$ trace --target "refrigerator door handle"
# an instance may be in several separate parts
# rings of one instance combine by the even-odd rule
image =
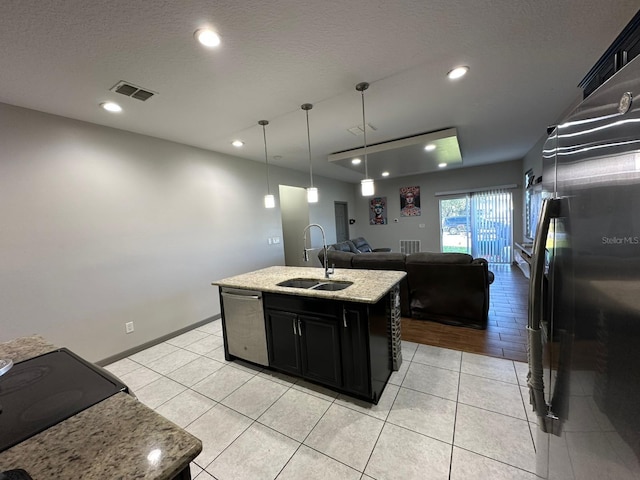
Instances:
[[[547,417],[549,413],[544,396],[543,362],[542,349],[542,331],[541,327],[543,284],[545,261],[545,249],[551,218],[558,218],[560,200],[548,198],[543,200],[536,230],[536,236],[533,247],[529,291],[528,322],[527,328],[529,349],[528,354],[529,371],[527,377],[527,383],[530,395],[530,402],[537,416],[545,420],[539,423],[545,432],[554,430],[553,428],[547,429]]]

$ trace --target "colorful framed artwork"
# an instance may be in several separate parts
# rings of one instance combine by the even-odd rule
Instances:
[[[387,224],[387,201],[386,197],[375,197],[370,200],[370,225],[380,225]]]
[[[404,187],[400,188],[400,200],[401,216],[405,217],[412,216],[421,216],[420,199],[420,186],[411,186],[409,187]]]

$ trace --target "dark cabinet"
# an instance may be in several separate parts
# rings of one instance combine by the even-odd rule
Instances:
[[[343,306],[342,337],[341,349],[343,368],[343,374],[344,388],[351,392],[365,395],[369,395],[371,387],[370,385],[369,352],[369,334],[367,312],[367,308],[362,306],[355,306],[347,304]]]
[[[300,350],[297,332],[297,325],[298,317],[296,314],[275,310],[266,309],[265,313],[267,325],[267,338],[269,354],[269,365],[290,373],[298,374],[301,372],[300,361]]]
[[[275,296],[266,309],[266,316],[270,366],[315,381],[331,386],[340,387],[342,383],[340,346],[340,335],[338,323],[335,317],[327,316],[316,316],[305,313],[277,310],[278,305],[289,309],[292,307],[288,303],[281,305]]]
[[[391,373],[391,363],[388,318],[384,300],[375,305],[338,301],[298,296],[265,293],[264,297],[270,367],[275,368],[376,403]]]

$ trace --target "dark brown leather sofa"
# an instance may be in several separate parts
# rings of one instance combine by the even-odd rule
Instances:
[[[489,307],[489,286],[493,281],[493,273],[489,271],[487,261],[482,258],[474,259],[471,255],[459,253],[435,253],[423,252],[406,255],[401,253],[385,252],[356,253],[331,249],[327,252],[329,265],[338,268],[357,268],[362,269],[407,271],[407,276],[400,282],[401,316],[417,319],[431,320],[443,323],[482,329],[486,329]],[[324,266],[324,252],[320,251],[318,256]]]

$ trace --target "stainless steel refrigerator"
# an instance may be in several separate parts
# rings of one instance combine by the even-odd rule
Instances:
[[[636,57],[589,96],[551,133],[543,149],[543,201],[534,244],[529,304],[529,390],[538,425],[535,440],[538,476],[545,479],[602,480],[640,479],[640,57]]]

